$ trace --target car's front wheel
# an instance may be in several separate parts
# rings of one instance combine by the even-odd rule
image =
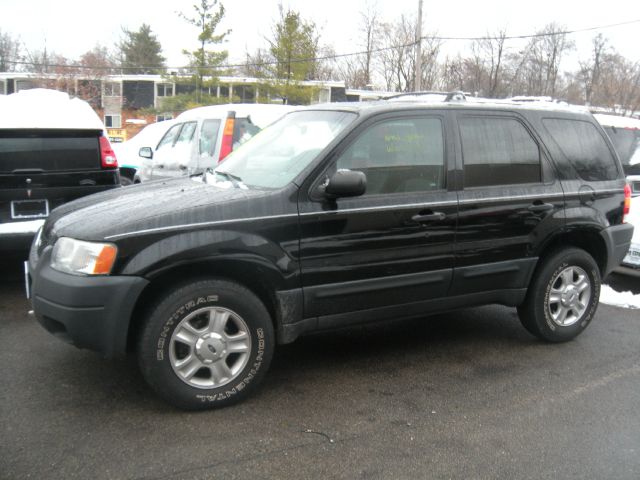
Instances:
[[[274,349],[274,334],[270,317],[264,305],[251,291],[236,283],[223,280],[200,280],[183,285],[172,292],[152,309],[143,328],[138,347],[139,364],[144,377],[154,390],[166,401],[180,408],[193,410],[219,407],[236,403],[244,398],[258,385],[268,368]]]
[[[529,287],[524,304],[518,308],[519,317],[523,325],[529,332],[546,341],[561,342],[573,339],[583,331],[591,321],[598,307],[601,283],[599,269],[593,258],[583,250],[575,248],[565,248],[552,253],[543,260]]]

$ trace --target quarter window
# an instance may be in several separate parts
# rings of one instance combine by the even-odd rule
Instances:
[[[541,183],[541,164],[539,147],[525,128],[518,120],[507,118],[477,117],[466,117],[459,120],[460,132],[462,144],[464,167],[464,188],[474,187],[532,183]]]
[[[586,121],[554,118],[543,119],[543,124],[566,158],[573,166],[581,178],[588,181],[597,181],[612,180],[618,177],[618,170],[613,157],[603,138],[594,125]]]
[[[444,146],[442,121],[438,118],[408,118],[382,121],[370,127],[357,138],[338,159],[336,168],[362,171],[367,176],[367,187],[365,195],[430,191],[443,189],[445,184],[444,167]]]
[[[207,119],[203,121],[200,133],[199,146],[200,154],[205,154],[211,157],[214,153],[217,141],[221,120],[213,119]]]

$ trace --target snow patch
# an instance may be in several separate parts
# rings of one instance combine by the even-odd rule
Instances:
[[[0,235],[25,234],[32,234],[36,233],[39,228],[44,224],[45,220],[43,219],[36,219],[38,220],[24,221],[20,221],[4,223],[0,223]]]
[[[88,103],[78,98],[70,98],[67,93],[46,89],[30,89],[7,95],[0,95],[0,129],[75,129],[104,130],[104,126],[101,120]]]
[[[208,118],[217,119],[225,119],[229,111],[234,111],[236,118],[250,117],[253,124],[262,129],[276,120],[288,113],[300,109],[300,107],[286,105],[268,104],[227,104],[223,105],[218,105],[199,107],[181,113],[176,119],[179,121],[190,121]]]
[[[594,114],[594,116],[599,123],[604,126],[627,129],[640,129],[640,120],[630,117],[626,117],[617,115],[601,114]]]
[[[609,305],[632,309],[640,309],[640,294],[635,294],[630,291],[618,292],[606,284],[601,286],[600,302]]]

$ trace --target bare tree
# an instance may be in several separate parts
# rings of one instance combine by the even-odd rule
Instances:
[[[118,62],[105,46],[97,44],[90,50],[89,50],[79,57],[78,64],[83,67],[82,70],[83,76],[102,77],[108,74],[114,74],[117,70]]]
[[[521,61],[517,69],[517,75],[514,79],[521,92],[531,95],[539,95],[556,96],[560,90],[560,66],[565,55],[575,47],[574,43],[568,37],[565,28],[554,23],[550,23],[537,32],[537,36],[531,39],[522,54]]]
[[[631,62],[616,52],[604,54],[598,81],[595,85],[592,98],[595,104],[608,107],[614,111],[618,112],[624,115],[629,114],[637,110],[640,105],[640,64]]]
[[[360,13],[361,19],[361,25],[360,29],[363,34],[365,51],[364,57],[361,61],[362,65],[362,79],[364,88],[371,83],[372,66],[374,51],[378,44],[379,28],[380,28],[379,15],[376,3],[366,2],[365,10]]]
[[[421,90],[434,90],[440,82],[441,69],[438,60],[442,43],[443,42],[434,35],[423,36],[421,54]]]
[[[556,96],[558,85],[558,78],[561,62],[564,55],[575,48],[574,42],[568,38],[566,33],[562,33],[567,29],[554,23],[550,23],[542,31],[545,35],[541,37],[542,49],[545,73],[545,94],[552,96]]]
[[[337,73],[345,82],[348,87],[355,88],[365,88],[372,83],[373,69],[373,65],[375,57],[375,51],[379,45],[380,25],[377,2],[373,2],[367,1],[364,10],[360,11],[359,38],[357,48],[363,52],[355,55],[342,58],[336,61],[336,69]]]
[[[269,66],[273,59],[269,54],[269,52],[262,48],[257,48],[253,53],[245,52],[245,64],[238,69],[238,73],[252,77],[259,78],[267,78],[270,74]]]
[[[6,72],[15,71],[19,65],[16,62],[20,61],[21,57],[22,48],[20,40],[7,33],[3,33],[0,29],[0,72]]]
[[[415,43],[415,22],[405,15],[401,15],[396,22],[382,24],[381,45],[381,51],[378,57],[378,65],[380,73],[384,80],[387,90],[403,92],[412,91],[414,80],[413,76],[415,61],[414,49]]]
[[[25,70],[36,73],[59,75],[68,75],[78,73],[79,70],[72,61],[63,55],[53,51],[48,51],[46,44],[42,50],[27,50],[25,55],[26,63]]]
[[[476,92],[472,89],[466,88],[466,76],[465,61],[459,53],[457,56],[453,57],[447,56],[441,66],[440,81],[440,89],[447,91],[451,91],[462,90]]]
[[[482,57],[483,79],[483,84],[481,90],[489,97],[495,97],[500,96],[503,92],[502,88],[505,82],[503,78],[504,63],[506,55],[506,30],[502,29],[494,35],[490,35],[480,40],[476,40],[476,49]]]
[[[414,91],[416,64],[416,22],[412,17],[401,15],[395,22],[381,24],[381,33],[380,52],[377,56],[378,70],[382,77],[388,90],[404,92]],[[439,83],[440,69],[438,63],[441,41],[434,35],[424,35],[421,59],[422,71],[421,84],[424,89],[430,89]]]
[[[592,39],[592,56],[588,61],[580,62],[580,70],[579,74],[584,85],[584,99],[587,104],[591,104],[594,91],[594,89],[599,82],[602,68],[603,57],[606,53],[608,48],[607,41],[601,33]]]

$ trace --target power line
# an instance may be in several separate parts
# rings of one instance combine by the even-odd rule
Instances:
[[[94,70],[110,70],[115,71],[148,69],[156,71],[163,70],[187,70],[191,72],[201,70],[214,69],[221,70],[245,67],[258,67],[271,66],[289,63],[298,63],[315,62],[327,60],[332,60],[371,53],[376,53],[415,46],[421,40],[454,41],[509,40],[517,40],[539,38],[561,35],[568,35],[612,28],[640,23],[640,19],[623,22],[571,30],[566,30],[520,35],[457,37],[433,35],[424,35],[408,43],[362,51],[339,54],[335,54],[305,58],[293,59],[286,62],[275,60],[218,65],[169,67],[157,66],[91,66],[75,64],[54,64],[38,62],[4,60],[6,64],[30,66],[45,66],[49,68],[60,68]]]

